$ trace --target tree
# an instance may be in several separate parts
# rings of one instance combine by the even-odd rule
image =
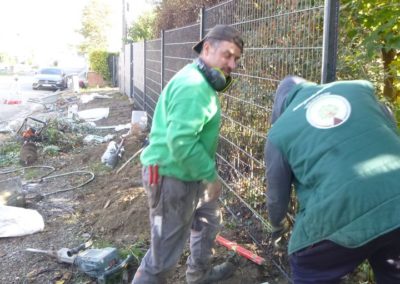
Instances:
[[[154,30],[156,35],[160,34],[160,31],[184,26],[195,22],[198,18],[199,12],[202,6],[208,7],[216,4],[224,0],[164,0],[157,6],[156,10],[155,25]]]
[[[83,43],[78,47],[80,53],[84,54],[88,54],[94,50],[106,50],[108,45],[106,33],[110,25],[110,8],[107,0],[89,0],[88,4],[85,7],[82,16],[82,26],[79,32],[83,37],[84,39]]]
[[[146,39],[151,39],[155,36],[154,31],[155,14],[153,13],[147,13],[139,17],[137,21],[133,22],[132,26],[129,28],[127,37],[126,41],[131,41],[135,42],[140,41]]]
[[[381,94],[390,102],[394,103],[399,94],[400,86],[400,38],[399,31],[400,27],[398,17],[400,13],[400,3],[396,0],[362,0],[358,1],[346,0],[341,0],[342,5],[340,15],[341,24],[340,26],[342,30],[340,44],[343,44],[339,58],[340,65],[339,76],[348,77],[353,75],[360,76],[373,81],[381,88]]]

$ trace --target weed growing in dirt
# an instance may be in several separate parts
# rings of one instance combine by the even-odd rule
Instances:
[[[43,154],[46,155],[50,156],[54,156],[58,155],[58,154],[60,150],[60,148],[58,146],[54,145],[48,145],[43,148]]]
[[[8,166],[16,164],[18,164],[19,155],[21,146],[19,143],[15,142],[7,142],[0,145],[0,167]]]
[[[112,169],[104,164],[100,162],[94,162],[88,165],[89,169],[89,170],[93,172],[96,175],[103,175],[109,173]]]
[[[136,260],[136,263],[139,265],[146,251],[146,245],[144,240],[138,240],[132,245],[131,245],[127,248],[120,251],[122,257],[124,254],[125,258],[128,254],[133,255]]]
[[[24,169],[23,174],[24,180],[28,181],[40,178],[42,175],[43,177],[43,172],[38,168],[27,168],[29,169]]]

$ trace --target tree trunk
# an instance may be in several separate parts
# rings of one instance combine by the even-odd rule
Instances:
[[[382,48],[382,55],[384,70],[384,87],[383,94],[386,99],[391,102],[395,102],[396,98],[396,91],[394,85],[394,78],[393,69],[390,68],[390,65],[393,61],[396,55],[396,51],[395,49],[385,50],[385,48]]]

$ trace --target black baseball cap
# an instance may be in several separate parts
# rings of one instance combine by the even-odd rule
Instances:
[[[204,38],[195,45],[193,46],[193,50],[200,54],[203,47],[204,42],[208,39],[210,38],[218,40],[228,41],[234,43],[240,48],[241,52],[243,52],[243,49],[244,43],[238,30],[237,30],[231,26],[227,25],[216,25],[208,32]]]

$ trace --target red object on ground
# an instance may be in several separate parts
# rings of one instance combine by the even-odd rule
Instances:
[[[23,102],[20,100],[5,100],[4,103],[5,104],[13,105],[14,104],[20,104]]]
[[[250,260],[259,265],[263,265],[265,263],[265,259],[255,254],[239,245],[235,242],[230,241],[218,235],[216,238],[216,242],[222,245],[244,257]]]

